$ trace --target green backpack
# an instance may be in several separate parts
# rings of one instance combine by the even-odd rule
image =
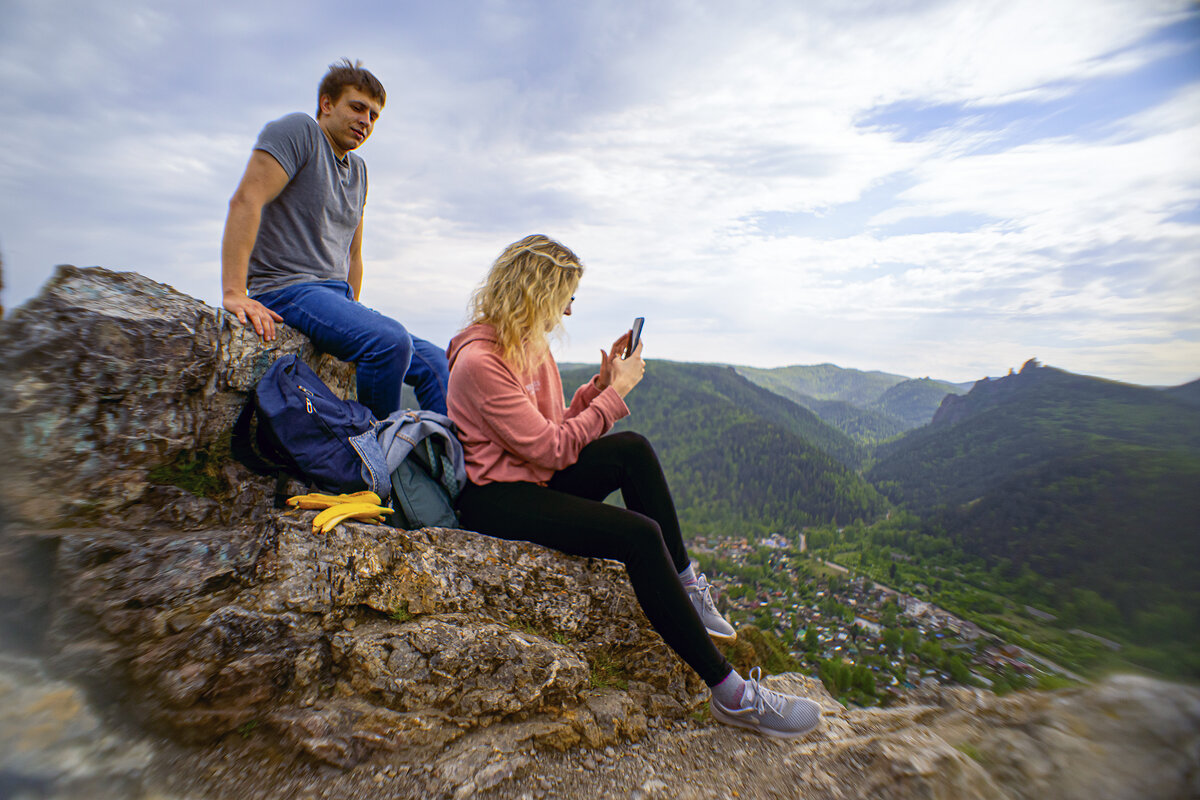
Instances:
[[[411,530],[429,527],[458,527],[459,521],[453,504],[466,482],[462,448],[454,424],[449,418],[435,412],[410,410],[395,413],[379,424],[378,439],[384,451],[390,474],[394,513],[387,521],[395,527]]]

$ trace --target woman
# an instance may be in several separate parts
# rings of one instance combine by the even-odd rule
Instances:
[[[705,575],[695,575],[684,546],[674,506],[657,457],[646,439],[632,432],[601,436],[630,411],[623,400],[644,375],[641,344],[626,358],[621,357],[629,341],[628,332],[601,354],[600,373],[578,390],[565,411],[559,373],[548,347],[548,335],[568,314],[584,269],[575,254],[559,242],[534,234],[505,248],[472,300],[472,323],[451,340],[448,413],[460,430],[469,481],[457,502],[463,527],[500,538],[535,542],[570,554],[615,559],[624,563],[640,605],[656,631],[710,687],[713,717],[775,737],[800,737],[819,725],[821,707],[812,700],[777,693],[759,685],[757,667],[747,681],[734,670],[709,637],[732,641],[736,633],[714,608]],[[627,508],[606,505],[602,500],[619,487]]]

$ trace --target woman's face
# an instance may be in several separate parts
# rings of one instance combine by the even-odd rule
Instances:
[[[572,313],[572,305],[574,298],[573,294],[568,299],[566,304],[562,312],[562,316],[570,316]],[[548,320],[546,323],[546,332],[548,333],[554,329],[557,325],[561,323],[561,318],[557,320]]]

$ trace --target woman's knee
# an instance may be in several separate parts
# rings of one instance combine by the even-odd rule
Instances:
[[[634,431],[622,431],[615,433],[611,433],[597,441],[608,440],[614,448],[626,453],[632,453],[640,455],[647,454],[654,454],[653,446],[645,436]]]
[[[658,458],[653,446],[649,440],[641,434],[633,431],[624,431],[604,437],[614,439],[613,445],[620,454],[622,463],[629,467],[636,464],[648,466],[659,464]]]
[[[647,438],[638,432],[627,430],[609,434],[610,438],[621,443],[626,446],[649,447],[649,442]]]
[[[653,519],[633,511],[626,511],[621,525],[608,528],[606,536],[619,552],[618,559],[629,567],[652,562],[656,559],[666,557],[669,561],[669,556],[660,526]]]

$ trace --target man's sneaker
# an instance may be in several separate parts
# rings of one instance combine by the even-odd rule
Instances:
[[[723,618],[716,609],[710,593],[710,586],[706,578],[705,574],[701,573],[697,578],[696,582],[684,587],[693,606],[699,615],[710,637],[723,642],[732,642],[736,640],[736,633],[730,623]]]
[[[740,704],[735,708],[724,707],[714,696],[709,700],[713,717],[724,723],[746,728],[768,736],[780,738],[797,738],[805,735],[818,727],[821,720],[821,706],[811,699],[775,692],[760,685],[761,667],[751,669]]]

